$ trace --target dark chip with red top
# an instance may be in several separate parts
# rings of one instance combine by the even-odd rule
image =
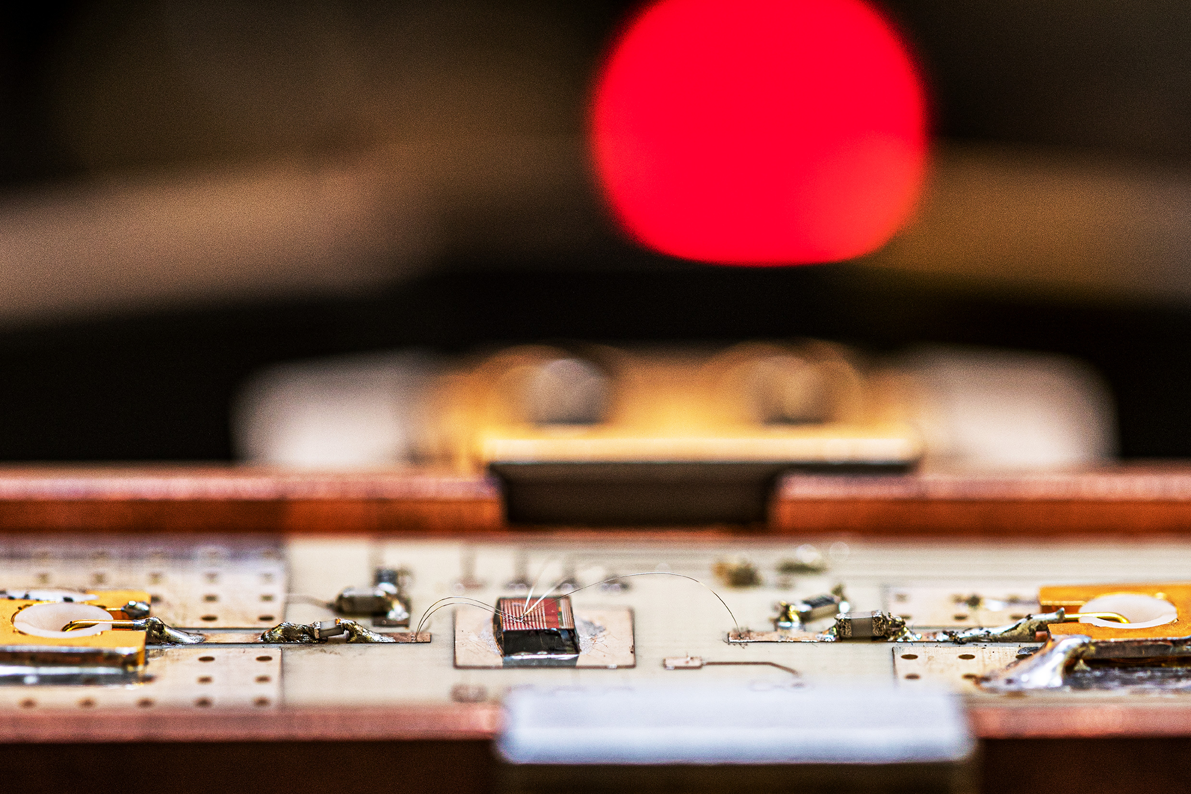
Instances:
[[[504,665],[512,667],[548,667],[575,666],[579,655],[578,635],[569,596],[529,599],[512,597],[498,599],[493,621],[493,635],[502,653]]]

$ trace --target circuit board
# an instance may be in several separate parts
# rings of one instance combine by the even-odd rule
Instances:
[[[1036,641],[958,644],[943,642],[731,642],[732,633],[774,634],[777,606],[842,587],[851,610],[880,610],[901,616],[911,627],[959,630],[1008,622],[1038,610],[1037,592],[1046,585],[1178,580],[1191,563],[1191,544],[1180,542],[1017,543],[969,542],[943,544],[818,537],[809,542],[733,538],[713,533],[681,533],[639,541],[627,536],[525,534],[515,540],[420,540],[395,537],[153,538],[151,542],[59,538],[52,546],[16,536],[3,540],[0,570],[8,588],[123,588],[150,593],[154,613],[172,626],[206,636],[204,644],[152,646],[142,679],[117,686],[10,682],[0,689],[0,707],[28,713],[49,710],[258,709],[425,707],[499,703],[514,687],[533,686],[600,686],[662,682],[790,687],[843,682],[895,683],[899,687],[945,687],[975,702],[1011,708],[1038,704],[1118,701],[1142,691],[1173,693],[1188,687],[1181,677],[1073,681],[1069,686],[1023,698],[983,692],[977,680],[1038,648]],[[481,647],[498,598],[513,596],[531,601],[567,593],[578,619],[594,618],[608,654],[597,664],[535,669],[476,663],[465,656],[468,643]],[[335,596],[346,588],[368,586],[378,568],[400,569],[411,615],[405,633],[429,634],[429,642],[349,643],[342,636],[305,644],[261,642],[261,631],[277,623],[309,624],[336,619]],[[381,633],[395,631],[361,615],[358,622]],[[831,627],[830,617],[804,627],[817,632]]]

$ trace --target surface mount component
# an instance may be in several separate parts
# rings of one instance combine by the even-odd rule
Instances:
[[[403,579],[407,578],[406,572],[397,569],[381,567],[375,571],[373,587],[368,588],[348,587],[339,593],[333,605],[337,613],[352,616],[371,616],[373,625],[388,627],[408,626],[410,619],[409,600],[404,590]]]
[[[716,576],[727,587],[754,587],[762,584],[761,577],[755,565],[746,558],[731,558],[715,562],[713,569]]]
[[[514,598],[500,598],[493,616],[493,637],[501,651],[505,667],[544,667],[575,666],[580,651],[578,634],[569,596],[541,598],[532,602],[528,599]]]
[[[791,602],[777,602],[777,615],[774,620],[775,628],[780,629],[800,628],[805,624],[813,621],[835,616],[842,611],[847,613],[849,606],[844,595],[843,585],[839,585],[830,592]]]
[[[835,624],[822,635],[823,640],[898,640],[912,638],[912,632],[907,628],[905,620],[895,615],[878,611],[845,612],[836,616]]]
[[[829,567],[826,559],[816,546],[809,544],[801,544],[795,551],[792,557],[781,560],[777,566],[778,575],[787,576],[823,573]]]

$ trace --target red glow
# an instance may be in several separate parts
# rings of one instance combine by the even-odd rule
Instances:
[[[927,141],[923,92],[914,68],[898,37],[878,14],[860,0],[660,0],[637,17],[617,43],[597,83],[592,112],[592,143],[595,165],[612,208],[628,231],[645,245],[678,257],[728,264],[789,264],[836,261],[869,253],[884,244],[910,214],[923,179]]]

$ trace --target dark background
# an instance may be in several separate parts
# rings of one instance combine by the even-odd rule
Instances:
[[[1191,457],[1191,308],[1178,300],[1093,298],[984,289],[842,264],[783,269],[712,268],[660,258],[627,244],[603,221],[602,245],[576,247],[562,262],[487,250],[481,245],[453,249],[420,276],[364,295],[175,308],[27,324],[0,331],[0,460],[191,460],[231,458],[229,409],[236,390],[253,371],[277,361],[414,345],[450,353],[481,345],[557,339],[700,342],[814,336],[844,341],[878,353],[926,342],[959,343],[1074,354],[1103,373],[1117,400],[1123,457]],[[1015,0],[888,0],[881,5],[915,47],[932,93],[934,131],[947,140],[1036,145],[1146,163],[1191,164],[1191,4],[1170,1],[1023,2]],[[82,1],[8,4],[0,15],[0,189],[9,194],[53,182],[85,181],[105,169],[156,167],[206,161],[250,160],[286,147],[336,148],[354,137],[325,131],[303,139],[165,131],[152,146],[81,147],[64,126],[60,97],[81,69],[66,69],[93,43],[100,59],[111,55],[102,45],[158,7],[148,2],[121,4],[119,11]],[[581,135],[585,83],[602,49],[636,3],[587,2],[566,17],[576,41],[561,132]],[[134,96],[112,96],[133,120],[153,112]],[[563,6],[525,2],[516,8],[529,20]]]

